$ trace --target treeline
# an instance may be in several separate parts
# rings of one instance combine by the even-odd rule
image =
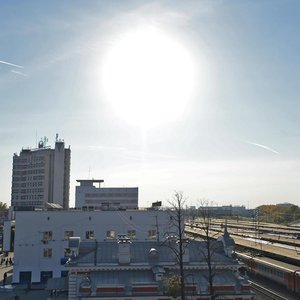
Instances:
[[[298,206],[290,204],[291,205],[264,205],[260,206],[256,209],[258,214],[259,221],[262,222],[267,222],[281,224],[287,224],[294,221],[300,220],[300,209]]]

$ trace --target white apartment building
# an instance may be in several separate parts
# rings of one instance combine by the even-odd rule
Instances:
[[[75,203],[76,208],[90,209],[101,210],[107,210],[138,209],[138,187],[101,187],[101,183],[105,180],[97,179],[88,180],[76,180],[81,184],[78,186],[76,186]],[[99,184],[99,187],[95,186],[95,184]]]
[[[15,153],[13,157],[12,183],[11,200],[11,204],[16,210],[24,208],[45,208],[47,203],[56,203],[66,209],[69,207],[70,164],[70,158],[71,152],[70,147],[65,149],[65,143],[56,136],[55,148],[53,149],[47,146],[45,141],[40,141],[37,149],[22,149],[19,155]]]
[[[176,228],[172,221],[172,217],[168,211],[157,210],[107,211],[89,211],[66,210],[62,211],[16,211],[15,218],[14,257],[13,283],[26,283],[45,282],[49,278],[57,278],[66,276],[67,272],[64,265],[66,261],[67,257],[71,255],[69,245],[69,237],[80,237],[81,241],[86,241],[93,240],[98,242],[117,239],[119,234],[125,234],[133,240],[142,241],[154,241],[163,239],[167,233],[176,232]],[[10,231],[8,227],[4,235],[8,236]]]

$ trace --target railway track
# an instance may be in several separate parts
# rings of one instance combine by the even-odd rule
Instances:
[[[290,298],[287,298],[275,292],[260,285],[252,281],[249,281],[251,288],[256,294],[257,295],[256,299],[263,299],[261,298],[268,300],[266,299],[279,300],[290,300]]]
[[[243,237],[237,235],[233,233],[230,233],[231,237],[235,240],[236,246],[236,250],[244,251],[240,249],[250,249],[254,251],[258,251],[260,253],[264,253],[264,255],[273,257],[279,260],[285,261],[291,264],[298,265],[300,266],[299,264],[300,246],[294,247],[284,244],[286,243],[278,244],[280,243],[269,243],[262,239],[257,239],[250,236],[253,236],[249,234],[247,239],[246,235]],[[185,229],[186,234],[194,237],[194,238],[198,237],[205,236],[202,230],[193,225],[193,227],[188,224]],[[210,237],[214,239],[222,235],[221,229],[220,231],[211,230],[211,234]],[[299,242],[299,240],[296,241]]]

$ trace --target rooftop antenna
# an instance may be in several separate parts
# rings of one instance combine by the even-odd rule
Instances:
[[[89,180],[90,178],[91,169],[89,165],[88,178]]]
[[[43,141],[44,144],[44,146],[45,148],[48,141],[48,139],[45,135]]]
[[[58,138],[59,134],[57,133],[56,132],[55,141],[58,142]]]

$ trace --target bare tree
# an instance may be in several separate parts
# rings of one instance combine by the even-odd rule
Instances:
[[[205,247],[200,249],[205,260],[207,264],[208,270],[207,278],[209,285],[209,291],[212,299],[214,299],[215,295],[213,287],[213,280],[216,272],[214,267],[213,258],[215,254],[219,247],[218,242],[214,241],[219,234],[219,232],[212,231],[212,218],[211,209],[209,205],[209,201],[205,199],[199,200],[200,204],[199,209],[199,217],[197,220],[197,227],[200,231],[202,238],[205,243]]]
[[[185,250],[188,244],[188,242],[185,236],[184,229],[185,231],[185,209],[184,211],[185,199],[183,192],[175,191],[172,200],[168,202],[171,206],[170,218],[173,226],[176,228],[176,232],[170,234],[167,238],[165,245],[171,249],[175,255],[179,265],[179,269],[180,273],[179,277],[180,287],[180,291],[181,299],[185,300],[185,286],[184,277],[185,279],[184,272],[184,256]]]

